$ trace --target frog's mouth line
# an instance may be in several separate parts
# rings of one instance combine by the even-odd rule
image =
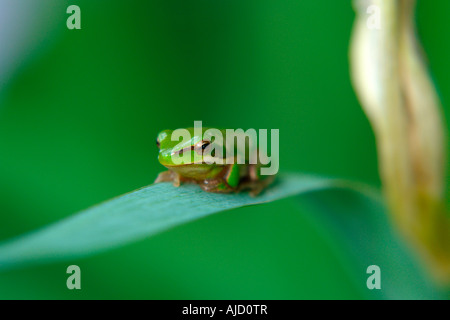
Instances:
[[[195,150],[195,146],[192,145],[192,146],[184,148],[174,152],[173,154],[175,154],[173,155],[183,153],[189,151],[193,151]]]
[[[163,165],[166,167],[176,168],[177,167],[185,167],[195,165],[208,165],[207,163],[201,162],[195,162],[186,164],[172,165]]]
[[[234,157],[228,158],[222,158],[222,163],[218,163],[213,161],[218,159],[220,158],[208,157],[203,157],[205,158],[201,161],[194,162],[190,163],[175,165],[177,164],[171,165],[165,165],[163,166],[170,167],[180,167],[196,165],[206,165],[206,166],[210,165],[223,166],[233,164],[235,163],[235,159]],[[227,159],[233,159],[233,161],[227,162]],[[205,162],[207,161],[210,163]],[[209,160],[210,160],[212,161],[208,161]]]

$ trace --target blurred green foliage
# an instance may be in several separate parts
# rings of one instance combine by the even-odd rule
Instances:
[[[374,138],[370,126],[355,97],[348,75],[348,45],[354,14],[349,1],[247,0],[214,1],[210,0],[116,1],[69,1],[80,6],[82,14],[82,30],[68,30],[65,25],[65,9],[41,19],[61,19],[60,31],[53,33],[43,54],[30,57],[0,95],[0,241],[61,219],[104,200],[151,183],[162,168],[156,158],[155,135],[162,129],[192,126],[194,120],[202,120],[205,126],[232,128],[280,128],[280,168],[286,171],[310,172],[353,179],[379,186]],[[71,261],[82,269],[82,291],[66,290],[66,263],[0,274],[0,298],[52,298],[249,299],[356,298],[364,297],[353,285],[351,279],[339,262],[339,252],[333,251],[317,226],[305,217],[295,201],[288,199],[273,203],[226,212],[180,227],[151,239],[91,258]],[[447,0],[420,1],[418,12],[419,32],[445,106],[444,115],[449,119],[450,79],[450,32],[447,21],[450,4]],[[42,0],[43,5],[51,6],[51,1]]]

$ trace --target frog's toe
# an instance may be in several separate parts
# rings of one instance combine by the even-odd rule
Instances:
[[[173,184],[173,186],[178,187],[181,185],[181,181],[179,177],[177,175],[173,180],[172,178]]]

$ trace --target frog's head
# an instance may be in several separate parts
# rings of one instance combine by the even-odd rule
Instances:
[[[206,164],[204,160],[203,154],[205,154],[205,159],[207,152],[215,142],[208,134],[204,134],[209,128],[202,128],[201,133],[193,129],[195,128],[188,128],[174,132],[177,130],[165,130],[159,133],[156,140],[156,143],[159,149],[159,155],[158,159],[161,164],[166,167],[182,174],[186,174],[186,171],[191,171],[196,170],[195,174],[199,174],[204,171],[205,172],[211,169],[211,165]],[[183,159],[181,163],[179,162],[181,155]]]

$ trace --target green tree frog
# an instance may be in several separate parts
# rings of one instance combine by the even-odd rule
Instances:
[[[212,129],[218,131],[222,135],[222,139],[205,134],[210,128],[201,128],[200,133],[194,128],[181,129],[187,134],[186,139],[172,141],[173,130],[165,130],[159,133],[156,140],[159,151],[158,161],[169,170],[160,173],[154,183],[171,181],[176,187],[183,183],[194,183],[199,185],[204,191],[222,193],[239,192],[243,190],[250,190],[250,195],[255,196],[267,187],[274,179],[273,175],[264,176],[260,175],[260,168],[263,166],[258,159],[258,148],[251,143],[251,139],[246,139],[241,134],[234,142],[235,146],[231,146],[233,151],[230,157],[227,147],[226,130]],[[244,144],[239,148],[238,139],[244,139]],[[178,157],[184,157],[182,161],[175,161]],[[238,162],[238,157],[245,159]],[[255,160],[250,161],[253,154]]]

